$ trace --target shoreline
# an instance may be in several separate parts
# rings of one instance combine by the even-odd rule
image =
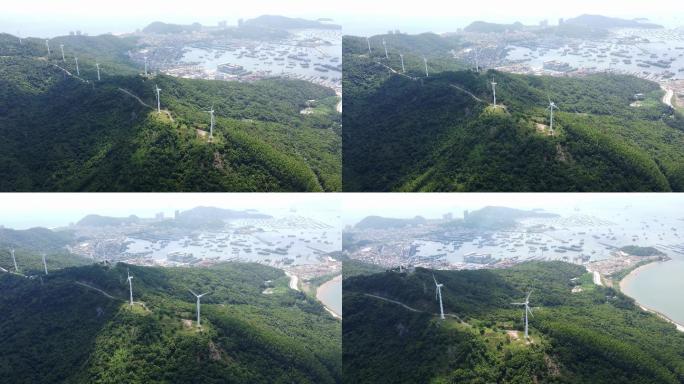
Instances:
[[[673,320],[666,315],[654,309],[648,307],[637,301],[637,299],[625,293],[624,287],[627,285],[642,272],[647,269],[659,264],[667,262],[668,261],[655,261],[638,267],[634,269],[628,274],[624,277],[618,282],[620,292],[633,299],[638,307],[647,312],[653,313],[662,319],[674,325],[679,332],[684,332],[684,325],[677,322]]]
[[[342,274],[339,274],[319,286],[316,290],[316,298],[333,317],[341,319],[343,314],[339,314],[328,306],[320,297],[320,294],[321,290],[325,290],[325,285],[330,283],[339,281],[341,283],[342,278]]]

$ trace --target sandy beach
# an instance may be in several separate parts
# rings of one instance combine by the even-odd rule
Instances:
[[[642,266],[635,269],[622,279],[619,283],[620,291],[625,294],[625,289],[638,275],[644,271],[654,267],[663,262],[653,262]],[[671,319],[667,316],[658,311],[651,308],[645,306],[637,301],[632,297],[637,305],[643,310],[653,313],[665,320],[675,325],[678,330],[684,333],[684,325],[678,323]]]
[[[323,296],[326,292],[326,290],[330,289],[334,289],[334,285],[341,284],[342,275],[338,275],[333,278],[327,281],[320,286],[318,288],[316,292],[316,298],[322,303],[323,303],[327,311],[332,315],[337,318],[341,318],[342,316],[334,310],[330,308],[324,300]]]

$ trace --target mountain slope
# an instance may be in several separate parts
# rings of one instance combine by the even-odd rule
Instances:
[[[651,191],[684,190],[684,118],[659,102],[661,93],[657,84],[629,76],[595,75],[582,78],[558,78],[515,75],[493,71],[482,73],[471,71],[431,72],[429,77],[414,71],[407,71],[409,76],[390,73],[383,66],[386,60],[375,57],[370,60],[351,37],[351,48],[344,50],[344,76],[345,100],[343,157],[344,190],[355,191]],[[550,131],[546,108],[549,97],[561,108],[554,116],[554,133]],[[507,108],[491,108],[491,79],[497,80],[497,102]],[[638,107],[630,106],[635,93],[644,93],[648,98]],[[391,68],[402,68],[392,61]]]
[[[21,45],[11,35],[0,35],[0,132],[6,139],[0,145],[0,190],[37,191],[292,191],[340,190],[341,186],[341,143],[337,113],[305,115],[299,113],[309,99],[326,100],[336,98],[333,91],[307,82],[274,79],[247,83],[179,79],[161,75],[148,78],[138,75],[125,53],[130,45],[103,44],[100,38],[78,37],[87,41],[70,49],[81,49],[86,57],[94,55],[95,47],[115,50],[102,59],[102,82],[92,82],[96,77],[94,61],[80,60],[81,77],[75,76],[75,64],[69,60],[65,63],[54,54],[47,61],[36,39],[25,39]],[[209,116],[205,111],[213,104],[218,113],[213,142],[208,142]],[[162,88],[161,106],[171,112],[156,113],[155,84]]]
[[[16,383],[51,382],[78,383],[173,383],[223,383],[242,382],[265,383],[333,383],[341,381],[340,338],[340,323],[328,315],[321,305],[302,294],[287,288],[288,279],[281,271],[260,265],[229,263],[210,268],[151,268],[119,265],[115,267],[93,266],[71,268],[51,273],[40,281],[0,273],[0,285],[3,291],[0,303],[3,316],[0,320],[0,370],[3,378]],[[195,299],[187,290],[211,292],[202,299],[202,332],[195,327]],[[127,268],[133,276],[134,307],[128,306]],[[267,280],[274,281],[273,294],[262,294]]]
[[[445,286],[442,290],[446,320],[439,320],[431,271],[420,269],[411,274],[391,272],[345,278],[344,283],[343,358],[345,382],[352,383],[589,383],[680,383],[684,378],[684,366],[681,357],[684,352],[684,336],[668,323],[636,307],[631,299],[609,288],[594,286],[582,267],[561,262],[525,263],[505,270],[457,271],[434,271],[437,280]],[[521,301],[528,290],[532,290],[531,301],[535,317],[530,318],[531,345],[522,341],[521,310],[509,303]],[[579,277],[583,292],[571,293],[574,277]]]

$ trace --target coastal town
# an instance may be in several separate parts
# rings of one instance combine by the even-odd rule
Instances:
[[[251,29],[227,26],[224,21],[215,27],[200,26],[178,33],[160,33],[155,30],[142,30],[131,34],[139,39],[139,49],[129,53],[131,59],[146,67],[150,71],[183,78],[249,82],[274,77],[303,80],[333,89],[340,96],[342,92],[341,85],[342,70],[341,57],[341,30],[332,28],[308,28],[279,31],[278,33],[261,31],[256,32]]]
[[[479,69],[490,68],[509,73],[570,77],[586,76],[597,73],[609,73],[630,75],[659,83],[666,94],[663,98],[663,103],[673,108],[680,108],[684,106],[684,29],[658,29],[622,28],[611,30],[608,35],[573,37],[556,34],[542,34],[549,22],[542,22],[538,27],[528,26],[522,29],[513,29],[499,33],[476,33],[462,30],[453,34],[470,43],[471,47],[452,52],[453,58],[471,63]]]

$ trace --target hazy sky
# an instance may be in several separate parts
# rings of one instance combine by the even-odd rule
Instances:
[[[143,217],[151,217],[159,211],[171,216],[175,210],[185,210],[202,205],[233,209],[255,209],[278,216],[290,214],[290,209],[295,208],[298,214],[323,220],[333,225],[341,218],[344,224],[354,224],[366,216],[375,215],[390,217],[413,217],[419,215],[429,218],[437,218],[448,211],[460,218],[464,209],[475,210],[489,205],[504,206],[522,209],[540,209],[563,214],[576,213],[575,208],[580,209],[580,213],[595,215],[609,219],[611,215],[629,206],[629,212],[636,214],[674,214],[684,220],[684,194],[590,193],[563,194],[559,193],[461,193],[457,194],[441,193],[210,193],[52,193],[19,194],[5,193],[0,200],[0,225],[13,228],[22,229],[38,226],[55,227],[77,221],[87,214],[97,214],[121,217],[133,214]]]
[[[560,214],[576,214],[575,208],[580,209],[579,214],[594,215],[608,219],[628,206],[630,212],[636,215],[673,214],[684,220],[684,194],[610,193],[453,193],[396,193],[386,194],[359,193],[344,195],[342,206],[344,224],[354,224],[366,216],[375,215],[390,217],[407,218],[419,215],[429,218],[439,218],[443,213],[451,212],[456,217],[461,217],[464,209],[473,210],[488,206],[504,206],[521,209],[541,209]]]
[[[561,1],[521,0],[491,0],[479,2],[471,2],[447,0],[427,0],[409,3],[395,0],[261,0],[237,1],[196,0],[190,1],[146,0],[119,0],[115,2],[105,2],[78,0],[25,0],[21,1],[5,1],[0,7],[0,31],[35,36],[66,34],[71,30],[80,29],[91,34],[128,32],[157,20],[169,22],[184,23],[198,22],[213,26],[220,20],[225,20],[234,25],[238,18],[249,18],[264,14],[280,14],[285,16],[310,18],[329,17],[344,25],[346,33],[360,34],[385,32],[389,29],[398,29],[414,33],[426,31],[442,32],[455,30],[474,20],[535,23],[548,18],[553,24],[561,17],[568,18],[587,13],[627,18],[644,17],[672,26],[684,25],[684,0],[660,0],[656,2],[625,0],[583,0]]]
[[[339,203],[332,194],[258,193],[26,193],[3,193],[0,199],[0,224],[10,228],[21,229],[39,226],[52,227],[66,225],[71,222],[75,222],[88,214],[94,214],[121,217],[133,214],[143,217],[151,217],[158,212],[162,212],[171,216],[175,210],[185,210],[200,206],[210,206],[237,210],[256,209],[262,212],[276,215],[289,213],[290,208],[297,208],[298,214],[326,220],[330,225],[339,213]]]

